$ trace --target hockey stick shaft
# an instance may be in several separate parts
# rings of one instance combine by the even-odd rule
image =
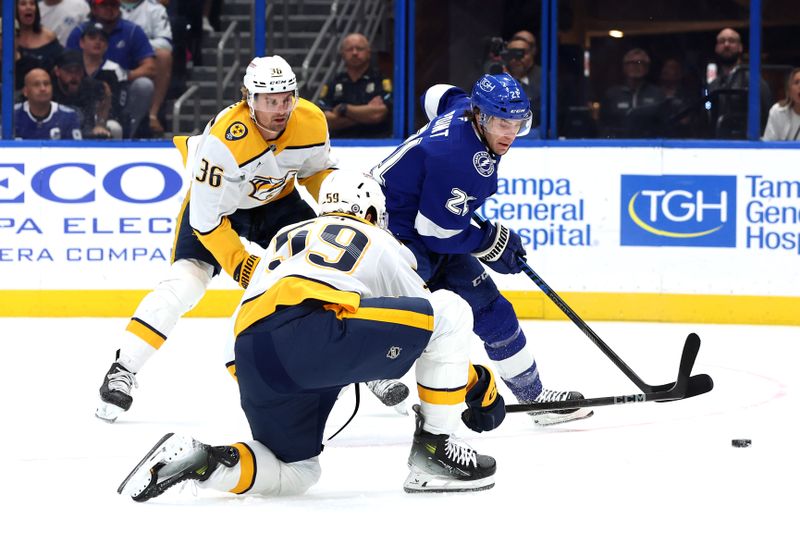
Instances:
[[[632,381],[638,388],[645,392],[651,392],[656,391],[656,387],[645,383],[586,323],[527,263],[522,257],[518,258],[519,264],[523,271],[568,318]]]
[[[668,389],[672,384],[660,385],[651,385],[647,383],[636,374],[588,325],[527,263],[524,258],[518,257],[518,263],[521,269],[569,319],[634,383],[639,389],[646,393],[660,392]],[[473,217],[481,226],[485,226],[490,222],[475,211]]]

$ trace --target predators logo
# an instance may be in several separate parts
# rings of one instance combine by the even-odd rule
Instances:
[[[289,182],[296,178],[297,174],[297,170],[290,170],[283,178],[256,176],[249,181],[253,186],[253,191],[249,194],[252,198],[266,203],[272,200],[284,190]]]
[[[230,125],[226,131],[225,135],[225,139],[229,141],[233,141],[238,140],[243,138],[247,135],[248,131],[246,126],[242,122],[236,121]]]

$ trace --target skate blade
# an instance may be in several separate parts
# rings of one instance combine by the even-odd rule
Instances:
[[[107,402],[101,402],[96,409],[95,413],[95,417],[108,423],[113,423],[125,410],[118,406]]]
[[[539,426],[547,426],[566,423],[584,419],[591,417],[594,413],[594,410],[582,408],[584,409],[577,409],[570,413],[549,413],[533,414],[531,415],[535,424]]]
[[[463,492],[481,491],[493,488],[495,483],[493,475],[487,477],[469,481],[452,479],[434,475],[410,472],[403,485],[405,493],[440,493]]]
[[[134,497],[138,496],[151,482],[151,469],[162,457],[166,450],[166,442],[175,435],[172,433],[168,433],[162,437],[132,470],[120,485],[117,490],[118,494]]]

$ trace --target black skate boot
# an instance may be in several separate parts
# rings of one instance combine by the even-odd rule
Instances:
[[[399,414],[408,415],[404,402],[409,396],[409,388],[403,383],[397,380],[387,379],[389,380],[379,380],[369,381],[365,383],[372,393],[387,407],[393,407]]]
[[[419,404],[412,407],[416,415],[416,428],[408,461],[410,472],[404,484],[404,489],[407,493],[476,491],[489,489],[494,486],[494,476],[496,469],[495,459],[489,456],[479,454],[466,443],[445,434],[435,435],[424,430],[424,420],[421,414]]]
[[[565,410],[529,412],[536,424],[543,426],[568,422],[591,417],[593,414],[593,410],[586,408],[578,408]],[[557,391],[546,389],[542,389],[541,393],[533,401],[533,403],[558,402],[584,398],[582,393],[575,391]],[[532,402],[520,402],[521,403],[531,403]]]
[[[143,502],[158,496],[174,485],[187,480],[206,481],[220,464],[229,468],[235,466],[239,461],[239,450],[230,446],[220,446],[212,447],[186,436],[181,436],[168,433],[156,444],[130,473],[118,488],[118,493],[130,496],[137,502]]]
[[[111,367],[105,377],[99,391],[101,401],[96,410],[95,416],[103,420],[109,422],[113,422],[124,412],[131,408],[132,401],[131,392],[133,387],[138,387],[135,374],[130,371],[120,364],[115,362]]]

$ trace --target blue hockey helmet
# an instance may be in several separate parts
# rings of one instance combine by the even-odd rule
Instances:
[[[477,108],[480,112],[479,122],[486,130],[489,126],[490,117],[507,120],[518,120],[522,122],[516,134],[521,136],[526,134],[530,131],[532,116],[529,99],[517,81],[510,74],[502,73],[500,74],[486,74],[479,79],[473,87],[471,95],[471,103],[473,108]]]

